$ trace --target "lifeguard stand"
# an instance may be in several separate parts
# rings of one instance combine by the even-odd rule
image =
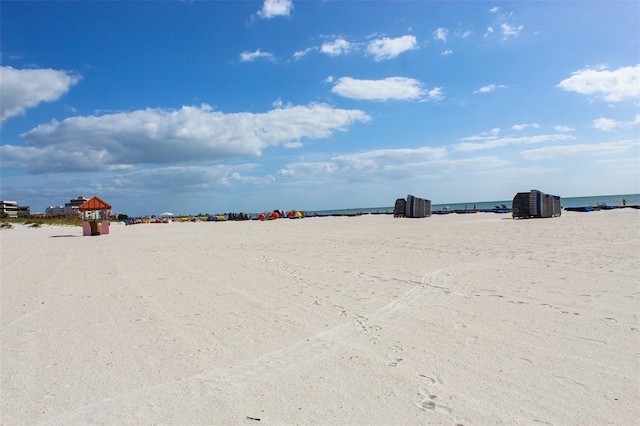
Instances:
[[[107,219],[112,206],[110,205],[98,197],[94,196],[78,207],[82,215],[83,225],[83,236],[94,236],[98,235],[109,234],[109,229],[110,223]]]

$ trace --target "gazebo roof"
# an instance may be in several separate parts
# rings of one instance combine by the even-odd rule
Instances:
[[[111,205],[110,205],[98,197],[95,196],[88,200],[78,207],[79,211],[102,210],[111,210]]]

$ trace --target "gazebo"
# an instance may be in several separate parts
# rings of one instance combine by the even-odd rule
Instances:
[[[109,234],[109,228],[110,224],[108,220],[108,216],[112,206],[96,196],[94,196],[78,207],[82,215],[83,225],[83,236],[92,236],[105,234]]]

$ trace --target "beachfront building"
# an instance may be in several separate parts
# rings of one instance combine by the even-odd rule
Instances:
[[[30,207],[28,206],[18,206],[17,211],[17,215],[18,217],[27,218],[31,216]]]
[[[0,217],[17,218],[18,216],[18,206],[17,201],[2,200],[0,203]]]
[[[62,218],[69,219],[80,218],[81,214],[80,213],[79,207],[83,204],[89,200],[83,196],[79,196],[79,197],[72,199],[67,203],[63,206],[48,206],[44,214],[48,217]]]

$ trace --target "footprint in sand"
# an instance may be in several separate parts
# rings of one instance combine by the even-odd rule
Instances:
[[[431,392],[430,388],[437,387],[443,383],[441,379],[436,376],[435,378],[422,374],[417,374],[417,377],[423,381],[422,386],[418,388],[418,394],[421,398],[419,402],[414,402],[415,406],[425,411],[434,411],[445,410],[450,416],[453,412],[453,410],[444,404],[437,404],[436,401],[439,397],[437,395]]]
[[[478,342],[478,337],[474,336],[470,336],[465,339],[465,345],[467,346],[472,345]]]
[[[397,365],[404,359],[400,358],[394,358],[390,356],[390,357],[392,360],[391,361],[387,363],[387,365],[393,367],[397,367]]]

